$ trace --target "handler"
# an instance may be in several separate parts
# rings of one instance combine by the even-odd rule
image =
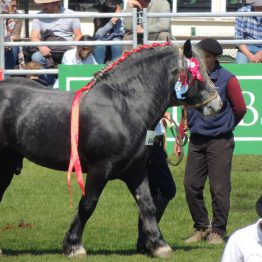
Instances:
[[[175,196],[176,192],[176,186],[171,173],[169,167],[167,163],[167,155],[165,147],[165,128],[161,120],[157,126],[155,130],[156,135],[149,158],[147,167],[149,184],[150,190],[156,209],[156,217],[158,224],[170,200]],[[138,238],[136,246],[138,252],[146,252],[146,236],[143,230],[143,224],[141,219],[139,219],[138,226]]]
[[[209,76],[215,85],[223,103],[222,109],[218,114],[208,117],[204,117],[196,109],[188,109],[187,115],[188,127],[191,133],[185,172],[184,184],[185,188],[186,198],[194,224],[195,231],[193,235],[185,241],[187,243],[198,242],[207,239],[208,243],[213,244],[219,244],[224,243],[223,237],[226,233],[226,229],[230,204],[231,178],[230,180],[231,167],[234,145],[233,130],[245,115],[246,111],[246,107],[240,87],[237,78],[231,73],[222,67],[218,61],[218,56],[222,54],[223,50],[220,44],[215,39],[207,38],[199,42],[198,46],[202,49]],[[208,177],[212,201],[212,207],[213,217],[210,225],[207,210],[205,206],[203,190]],[[178,155],[180,151],[179,145],[175,144],[175,154]],[[183,131],[184,120],[181,120],[180,128]]]

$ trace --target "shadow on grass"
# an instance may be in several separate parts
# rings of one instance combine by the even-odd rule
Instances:
[[[6,249],[2,249],[3,255],[3,256],[8,257],[16,256],[31,255],[37,256],[50,255],[64,255],[61,249],[57,249],[51,250],[50,249],[46,250],[16,250]],[[104,250],[100,249],[102,250],[87,250],[87,256],[90,255],[114,255],[129,256],[137,254],[139,254],[135,249],[131,249],[111,250]]]
[[[178,251],[190,251],[202,249],[214,249],[214,246],[212,245],[213,246],[209,245],[204,245],[199,244],[195,245],[190,245],[184,246],[186,245],[177,246],[179,245],[173,246],[170,247],[172,248],[175,253],[176,249]]]
[[[32,249],[26,250],[18,250],[6,249],[2,249],[3,255],[4,256],[6,257],[11,256],[31,255],[39,256],[46,255],[61,255],[63,254],[61,249],[57,249],[51,250],[50,249],[46,250],[30,250]]]
[[[37,256],[50,255],[64,255],[61,249],[35,250],[30,249],[28,250],[19,250],[5,249],[1,251],[3,251],[3,255],[6,257],[18,256],[29,255]],[[150,254],[148,253],[140,253],[135,250],[137,249],[130,249],[108,250],[101,249],[97,250],[88,250],[87,248],[87,256],[90,255],[96,256],[100,255],[104,256],[113,255],[125,256],[140,255],[150,256]],[[193,245],[187,246],[182,246],[175,245],[177,246],[170,246],[173,250],[173,252],[178,251],[190,251],[199,249],[203,248],[204,249],[214,249],[214,247],[212,246]]]

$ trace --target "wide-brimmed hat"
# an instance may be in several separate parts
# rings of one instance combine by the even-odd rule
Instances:
[[[261,197],[257,200],[256,205],[256,211],[260,218],[262,218],[262,196],[259,196]]]
[[[222,55],[223,51],[223,49],[221,45],[220,45],[218,41],[212,38],[206,38],[202,40],[196,45],[198,46],[203,50],[209,53],[216,55]]]
[[[42,4],[56,2],[61,1],[59,0],[35,0],[33,1],[37,4]]]

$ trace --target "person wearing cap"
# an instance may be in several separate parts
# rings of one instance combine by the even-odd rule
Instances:
[[[190,131],[190,139],[185,172],[184,183],[187,203],[194,223],[193,227],[195,230],[192,236],[185,240],[186,243],[192,243],[204,240],[211,244],[223,244],[226,232],[230,203],[231,179],[230,180],[231,167],[234,145],[233,131],[236,126],[244,116],[246,112],[246,107],[240,86],[237,79],[232,73],[221,67],[217,57],[223,53],[221,45],[214,38],[205,38],[197,44],[202,52],[209,76],[215,85],[223,103],[222,108],[219,113],[209,117],[204,116],[193,108],[187,109],[187,118],[181,120],[180,125],[181,136],[184,137],[185,120]],[[206,207],[203,190],[208,177],[210,188],[212,203],[212,219],[210,222]],[[175,154],[179,155],[180,151],[180,147],[175,142]]]
[[[235,39],[240,40],[244,39],[247,40],[262,40],[262,16],[240,16],[236,17],[235,24]],[[251,63],[262,63],[262,43],[260,44],[240,44],[238,47],[238,51],[236,57],[236,63],[240,64]],[[237,11],[239,12],[262,12],[262,0],[246,0],[248,5],[244,6]]]
[[[77,18],[39,18],[33,19],[32,26],[31,37],[31,41],[36,42],[43,41],[45,33],[51,30],[54,36],[70,41],[76,40],[77,41],[81,38],[82,34],[80,24],[80,20]],[[60,4],[60,0],[34,0],[35,4],[40,4],[42,9],[38,14],[71,14],[75,12],[71,10],[63,8]],[[32,61],[39,63],[47,68],[47,59],[52,56],[51,49],[47,46],[39,46],[37,52],[33,53],[32,57]],[[53,84],[54,80],[54,76],[47,76],[47,77],[50,84]]]
[[[256,201],[256,209],[257,213],[260,218],[257,222],[253,224],[238,230],[233,233],[230,237],[224,250],[221,262],[258,262],[262,261],[262,196]]]

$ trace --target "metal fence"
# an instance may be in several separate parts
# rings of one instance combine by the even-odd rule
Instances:
[[[131,13],[82,13],[76,12],[72,14],[0,14],[0,69],[7,75],[15,74],[16,75],[39,74],[58,74],[58,69],[23,70],[21,69],[5,70],[5,51],[4,53],[5,47],[20,46],[57,46],[61,45],[65,46],[80,46],[85,45],[89,46],[106,45],[108,46],[113,45],[132,45],[134,49],[137,45],[136,25],[137,23],[137,10],[135,7]],[[58,41],[32,42],[23,41],[13,42],[5,42],[4,35],[4,20],[9,18],[20,19],[47,18],[77,18],[104,18],[113,17],[132,18],[133,30],[133,39],[128,41],[120,40],[122,41],[68,41],[64,42]],[[201,17],[227,17],[250,16],[262,16],[262,12],[251,12],[249,13],[243,12],[203,13],[148,13],[146,8],[144,9],[142,19],[144,30],[143,40],[144,44],[150,44],[156,41],[149,41],[148,38],[147,24],[148,18],[159,17],[175,18],[182,17],[180,18]],[[262,44],[262,40],[240,40],[218,39],[221,45],[231,45],[234,49],[234,46],[245,43],[246,44]],[[173,40],[172,43],[180,44],[184,43],[184,40]],[[199,40],[192,40],[192,44],[196,44]]]

